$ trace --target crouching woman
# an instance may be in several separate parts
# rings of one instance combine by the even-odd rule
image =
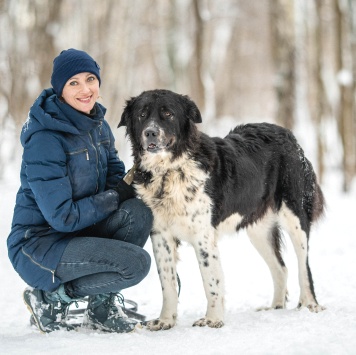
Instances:
[[[85,52],[72,48],[60,53],[54,60],[51,81],[52,87],[43,91],[33,104],[21,133],[23,156],[20,175],[21,183],[16,199],[11,232],[7,241],[9,257],[16,271],[29,286],[23,293],[24,300],[39,330],[46,333],[61,329],[70,330],[74,328],[65,320],[70,303],[85,299],[88,303],[82,327],[110,332],[130,332],[135,329],[136,321],[125,316],[116,298],[120,291],[138,284],[148,273],[150,266],[150,255],[143,249],[152,226],[152,213],[136,196],[134,189],[123,181],[125,165],[118,157],[112,132],[104,117],[106,109],[97,102],[101,81],[99,64]]]

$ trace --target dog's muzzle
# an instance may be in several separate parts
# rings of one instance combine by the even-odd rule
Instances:
[[[164,131],[157,126],[153,125],[152,125],[144,129],[142,133],[142,144],[143,148],[149,152],[155,153],[161,150],[167,149],[173,142],[173,140],[172,139],[168,139],[165,134]]]

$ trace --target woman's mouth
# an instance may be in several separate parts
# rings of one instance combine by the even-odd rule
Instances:
[[[91,96],[84,98],[78,98],[77,100],[82,103],[85,104],[86,104],[90,103],[91,99]]]

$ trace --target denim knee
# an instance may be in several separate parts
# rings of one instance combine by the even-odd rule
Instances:
[[[151,210],[147,207],[141,199],[134,198],[125,201],[120,205],[120,209],[125,210],[128,214],[128,218],[130,218],[132,231],[131,230],[131,235],[134,240],[125,240],[131,242],[139,246],[143,247],[147,240],[152,229],[153,217]]]
[[[141,274],[136,277],[141,279],[138,282],[142,281],[148,274],[151,266],[151,258],[149,254],[146,250],[142,249],[142,269]]]

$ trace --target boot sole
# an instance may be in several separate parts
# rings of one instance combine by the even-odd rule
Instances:
[[[38,320],[32,308],[28,303],[25,297],[26,291],[24,291],[23,296],[23,300],[33,319],[34,323],[39,330],[42,334],[47,334],[48,332],[42,329]]]

